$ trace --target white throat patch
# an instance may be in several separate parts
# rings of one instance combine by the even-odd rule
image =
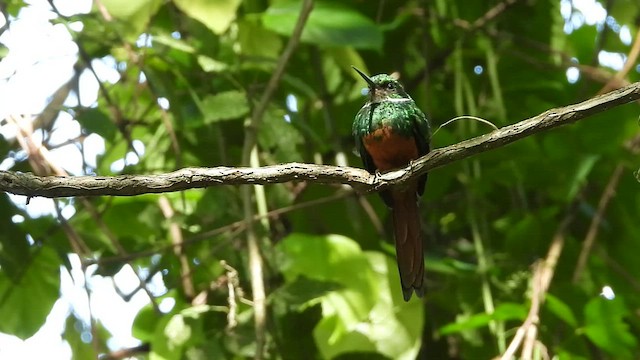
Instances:
[[[389,102],[394,103],[401,103],[414,101],[410,98],[388,98],[386,99],[381,101],[375,102],[368,102],[363,105],[363,107],[367,107],[371,106],[372,103]]]
[[[399,103],[412,101],[412,99],[408,98],[389,98],[383,101],[387,101],[395,103]]]

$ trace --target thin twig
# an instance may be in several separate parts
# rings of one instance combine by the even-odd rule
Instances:
[[[87,297],[87,305],[89,316],[90,331],[92,337],[91,341],[93,350],[96,355],[100,353],[100,344],[101,342],[100,333],[98,330],[98,321],[94,315],[93,308],[91,300],[92,292],[89,285],[89,276],[87,272],[87,266],[81,265],[82,270],[83,282],[83,287]]]
[[[331,140],[331,144],[334,152],[335,152],[335,164],[339,166],[348,166],[347,158],[340,139],[340,134],[336,131],[335,120],[336,120],[332,113],[332,109],[333,105],[332,96],[327,88],[326,79],[323,68],[321,54],[317,47],[311,47],[311,63],[315,74],[317,78],[318,91],[326,132]]]
[[[128,149],[134,153],[139,157],[141,156],[133,145],[133,139],[131,135],[131,131],[127,126],[127,121],[125,121],[125,116],[122,109],[118,106],[104,84],[100,79],[92,64],[92,58],[86,50],[83,43],[77,40],[75,42],[77,46],[79,58],[81,59],[97,81],[99,91],[106,103],[113,116],[113,121],[116,127],[126,141],[127,141]],[[134,63],[138,62],[139,56],[133,50],[130,43],[122,40],[122,36],[118,35],[122,42],[123,46],[129,57]],[[100,1],[96,1],[99,12],[108,23],[113,20],[107,9],[103,5]],[[69,19],[61,14],[53,1],[49,0],[49,4],[58,17]],[[80,73],[80,66],[75,71],[74,77],[79,77]],[[175,154],[179,160],[180,153]],[[133,101],[133,105],[137,105],[137,101]]]
[[[248,164],[251,151],[256,142],[258,130],[265,112],[274,93],[278,86],[290,58],[298,44],[308,17],[312,9],[314,4],[313,0],[305,0],[302,6],[296,25],[287,45],[279,59],[277,64],[260,101],[254,110],[249,124],[245,132],[245,140],[243,150],[243,164]]]
[[[527,335],[525,343],[523,347],[523,359],[531,359],[524,356],[531,354],[528,349],[532,349],[535,338],[532,328],[536,328],[539,320],[539,311],[554,274],[556,266],[564,245],[565,239],[565,234],[568,228],[575,216],[575,206],[572,206],[556,231],[546,257],[544,260],[534,265],[534,270],[532,280],[532,285],[531,306],[528,314],[524,322],[518,329],[513,339],[501,357],[501,360],[511,360]]]
[[[372,225],[380,237],[385,237],[385,231],[381,220],[371,204],[366,197],[361,196],[357,198],[360,205],[370,219]]]
[[[169,223],[169,232],[174,252],[180,263],[180,276],[184,294],[188,300],[192,300],[195,296],[195,290],[191,275],[191,271],[189,261],[185,253],[183,244],[184,242],[182,231],[179,224],[174,217],[174,211],[169,200],[164,196],[159,197],[159,206],[164,216]]]
[[[106,354],[101,354],[99,358],[101,360],[120,360],[124,359],[137,358],[138,355],[146,354],[151,351],[151,343],[143,343],[143,344],[129,348],[120,349]]]
[[[79,234],[75,230],[62,215],[58,200],[54,200],[54,206],[57,218],[74,252],[82,259],[83,257],[90,256],[91,252],[89,247]],[[91,342],[93,350],[96,355],[100,353],[100,340],[99,333],[97,330],[97,321],[93,315],[91,303],[91,291],[88,282],[87,265],[81,262],[81,268],[83,280],[83,289],[87,297],[87,305],[89,316],[90,331],[92,336]],[[78,280],[72,277],[71,269],[67,269],[69,275],[73,282]]]
[[[499,3],[490,9],[482,16],[474,21],[471,28],[475,29],[483,27],[489,22],[495,19],[506,10],[511,6],[515,4],[519,0],[506,0]]]
[[[313,0],[304,0],[298,19],[288,43],[278,61],[260,101],[254,109],[249,123],[245,129],[245,136],[242,155],[242,165],[259,166],[257,152],[257,135],[264,114],[278,85],[291,56],[298,44],[305,25],[313,6]],[[243,201],[244,216],[247,224],[247,243],[253,298],[256,340],[255,359],[259,360],[263,359],[266,336],[265,332],[266,326],[266,300],[262,260],[260,252],[259,239],[253,224],[254,211],[250,188],[245,186],[241,190]],[[264,200],[264,189],[256,189],[256,194]],[[266,213],[265,205],[261,212]]]
[[[263,216],[256,214],[252,220],[254,222],[259,221],[264,218],[270,218],[278,216],[282,214],[310,207],[316,206],[320,204],[345,198],[355,194],[351,191],[341,191],[333,195],[299,204],[292,205],[271,211]],[[94,264],[103,265],[116,262],[124,262],[133,260],[138,258],[151,256],[155,254],[173,249],[176,246],[172,244],[163,247],[134,253],[130,253],[125,256],[119,255],[109,257],[105,257],[93,260],[89,259],[84,261],[88,264]],[[246,230],[246,220],[244,219],[209,231],[203,232],[190,238],[185,240],[182,245],[185,247],[214,237],[221,234],[232,231]],[[222,245],[219,242],[216,247]]]
[[[442,124],[435,130],[431,136],[433,137],[439,130],[445,127],[454,122],[464,119],[468,119],[477,121],[489,126],[495,130],[499,130],[499,128],[494,124],[488,120],[473,116],[465,115],[461,115],[463,116],[458,116],[451,119]]]
[[[238,324],[237,319],[237,309],[236,292],[236,288],[239,282],[238,279],[238,274],[237,270],[232,267],[223,260],[220,262],[227,272],[226,274],[227,278],[228,298],[229,309],[227,317],[227,324],[226,331],[231,330],[235,328]]]
[[[515,4],[519,0],[504,0],[496,5],[490,9],[484,14],[478,18],[472,23],[466,20],[457,18],[453,20],[454,24],[459,27],[468,31],[472,31],[483,27],[489,22],[496,18],[511,6]]]
[[[623,68],[618,71],[605,85],[598,93],[599,94],[605,93],[618,86],[618,85],[636,65],[638,58],[640,55],[640,27],[636,34],[635,40],[630,50]]]
[[[640,293],[640,282],[635,275],[631,274],[628,270],[615,259],[610,257],[607,252],[602,249],[597,252],[598,256],[602,258],[607,266],[624,278],[634,290],[638,293]]]
[[[573,276],[572,281],[574,284],[579,281],[587,262],[590,253],[593,246],[606,210],[610,201],[614,195],[624,169],[624,165],[620,162],[616,167],[611,175],[603,193],[599,201],[598,207],[596,212],[592,219],[591,223],[584,241]]]
[[[62,214],[61,210],[59,206],[59,200],[54,200],[54,208],[56,212],[56,216],[61,227],[66,236],[69,241],[74,253],[81,257],[87,257],[91,256],[91,251],[88,246],[75,230],[69,224],[67,220]]]

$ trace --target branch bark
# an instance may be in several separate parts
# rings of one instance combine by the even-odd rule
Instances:
[[[290,163],[256,168],[240,167],[186,168],[168,173],[152,175],[88,176],[69,177],[53,176],[42,177],[27,173],[19,173],[7,171],[0,171],[0,190],[17,195],[25,195],[31,197],[39,196],[51,198],[75,196],[131,196],[149,193],[160,193],[222,185],[264,184],[281,183],[296,180],[304,180],[324,184],[347,184],[360,192],[372,192],[403,183],[426,172],[489,150],[501,147],[528,136],[575,122],[615,107],[640,99],[640,81],[628,86],[574,105],[549,110],[543,113],[484,135],[442,148],[438,148],[404,168],[378,175],[372,175],[362,169],[350,167],[343,167],[297,163]]]

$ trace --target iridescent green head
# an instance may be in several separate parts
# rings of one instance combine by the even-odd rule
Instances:
[[[376,103],[391,99],[411,99],[405,91],[403,87],[397,79],[387,74],[381,74],[370,77],[365,74],[357,68],[353,67],[356,72],[367,82],[369,90],[369,102]]]

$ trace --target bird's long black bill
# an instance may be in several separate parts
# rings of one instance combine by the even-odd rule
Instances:
[[[375,84],[369,76],[364,73],[354,66],[351,67],[367,82],[367,83],[370,89],[374,89],[376,85]]]

